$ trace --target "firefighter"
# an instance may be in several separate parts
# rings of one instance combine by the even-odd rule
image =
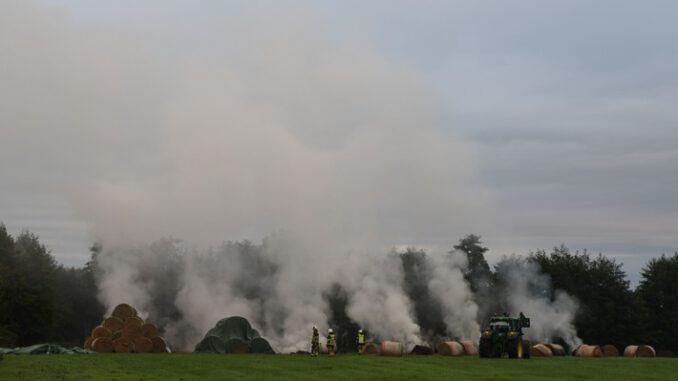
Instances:
[[[320,349],[319,340],[319,334],[317,326],[313,326],[312,340],[311,345],[311,356],[313,357],[317,357],[319,353]]]
[[[362,352],[365,341],[365,336],[362,329],[359,329],[357,335],[357,342],[358,354],[361,354]]]
[[[327,347],[329,355],[334,355],[335,351],[336,343],[336,337],[334,332],[332,328],[331,327],[328,331],[327,342]]]

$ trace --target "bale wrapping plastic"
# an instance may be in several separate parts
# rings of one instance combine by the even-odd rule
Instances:
[[[440,342],[437,347],[437,351],[440,355],[447,356],[460,356],[464,355],[464,347],[459,342],[453,341],[446,341],[444,342]]]
[[[619,356],[619,352],[617,348],[613,345],[608,344],[600,347],[603,352],[604,357],[615,357]]]
[[[373,342],[367,342],[364,346],[362,350],[362,353],[365,354],[378,354],[379,352],[379,346]]]
[[[575,355],[579,357],[604,357],[604,354],[602,350],[599,346],[595,345],[590,345],[582,344],[577,348],[576,353]]]
[[[109,353],[113,351],[113,345],[112,341],[108,338],[104,337],[99,337],[101,338],[97,338],[92,341],[92,349],[97,352],[102,353]]]
[[[387,341],[382,341],[380,347],[380,354],[383,356],[402,356],[404,351],[403,345],[399,342]]]
[[[479,355],[479,350],[475,343],[469,340],[463,340],[459,342],[463,347],[465,355],[475,356]]]
[[[564,348],[561,345],[552,343],[545,343],[544,345],[548,347],[551,351],[553,356],[565,356],[566,352]]]
[[[553,354],[550,348],[545,345],[541,344],[535,344],[537,345],[533,345],[530,349],[530,356],[533,357],[549,357],[553,356]]]

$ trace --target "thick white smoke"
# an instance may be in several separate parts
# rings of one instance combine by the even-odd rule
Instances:
[[[521,312],[531,319],[531,327],[525,330],[526,336],[536,342],[550,342],[553,337],[561,337],[570,348],[575,348],[582,343],[573,324],[578,304],[573,298],[561,291],[556,290],[552,300],[551,295],[552,289],[549,277],[541,273],[538,265],[523,258],[511,257],[503,260],[497,268],[497,275],[504,287],[503,295],[510,313],[516,316]]]
[[[474,340],[478,340],[480,336],[480,327],[478,323],[478,308],[474,296],[465,280],[463,271],[468,265],[465,255],[458,250],[443,256],[433,256],[433,273],[429,285],[433,293],[440,301],[443,308],[444,320],[450,336]]]
[[[124,301],[157,318],[180,348],[189,349],[219,318],[241,314],[259,326],[279,350],[306,349],[310,325],[328,326],[328,310],[322,293],[337,282],[349,292],[348,315],[385,339],[399,339],[411,344],[422,341],[410,301],[403,293],[398,265],[383,255],[392,245],[448,245],[451,231],[474,230],[492,208],[478,181],[474,145],[448,127],[438,100],[425,76],[413,67],[387,59],[365,41],[333,35],[312,5],[299,3],[271,10],[254,6],[202,9],[198,19],[138,9],[133,20],[111,19],[96,28],[80,22],[65,9],[25,0],[0,3],[0,127],[0,161],[23,160],[22,173],[8,168],[2,177],[67,196],[105,248],[100,258],[101,298],[110,307]],[[429,286],[444,306],[449,333],[474,337],[476,308],[459,271],[465,265],[453,257],[437,264]],[[219,245],[223,240],[259,239],[282,229],[288,233],[272,234],[255,255],[234,244]],[[188,243],[179,250],[174,244],[144,245],[163,236],[179,236]],[[167,274],[163,263],[181,262],[175,273]],[[157,294],[167,299],[157,308]]]

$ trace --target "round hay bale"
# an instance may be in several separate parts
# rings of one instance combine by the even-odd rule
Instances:
[[[158,330],[157,328],[154,324],[148,323],[144,323],[141,327],[142,333],[144,337],[151,338],[159,336]]]
[[[152,350],[153,353],[166,353],[167,351],[167,346],[165,341],[162,337],[158,336],[150,339],[153,345]]]
[[[123,336],[123,331],[121,330],[117,330],[119,331],[114,332],[112,336],[112,340],[118,339],[119,338]]]
[[[464,347],[459,342],[453,341],[445,341],[439,343],[437,347],[437,351],[440,355],[447,356],[460,356],[464,355]]]
[[[364,346],[362,350],[363,355],[364,354],[379,354],[379,346],[373,342],[367,342]]]
[[[153,342],[151,339],[144,337],[138,337],[140,338],[136,338],[133,342],[133,348],[134,352],[139,353],[148,353],[153,351]]]
[[[478,348],[475,343],[469,340],[463,340],[458,342],[463,346],[464,352],[467,355],[474,356],[478,356],[479,352]]]
[[[537,345],[533,345],[530,349],[530,356],[533,357],[549,357],[553,356],[553,354],[550,348],[543,344],[535,344]]]
[[[114,333],[122,329],[123,327],[123,321],[120,319],[116,317],[109,317],[103,321],[101,325],[105,327]]]
[[[382,341],[380,347],[380,355],[385,356],[402,356],[404,351],[403,345],[399,342],[387,341]]]
[[[101,338],[95,338],[92,342],[92,349],[97,352],[102,353],[108,353],[113,352],[113,345],[112,341],[108,338],[104,337],[99,337]]]
[[[133,323],[131,324],[125,325],[122,330],[122,336],[133,340],[134,339],[143,336],[141,326],[136,324],[137,323]]]
[[[124,321],[128,318],[132,316],[137,316],[137,312],[134,308],[129,305],[125,303],[123,303],[118,305],[113,309],[112,316],[116,317]]]
[[[124,321],[124,325],[128,325],[133,324],[138,325],[140,326],[144,324],[144,320],[137,316],[131,316],[133,317],[129,317]]]
[[[576,352],[576,356],[581,357],[604,357],[604,354],[600,347],[596,345],[590,345],[582,344],[577,348]]]
[[[83,346],[84,349],[92,349],[92,341],[95,339],[91,336],[88,336],[85,340]]]
[[[415,345],[412,350],[411,352],[412,354],[421,355],[429,355],[433,354],[433,350],[430,347],[422,345]]]
[[[129,353],[133,352],[133,348],[134,349],[132,340],[129,339],[125,337],[120,338],[112,341],[115,353]]]
[[[98,326],[93,329],[91,336],[95,339],[100,338],[108,338],[108,339],[112,338],[112,332],[108,329],[103,326]]]
[[[565,356],[566,354],[564,347],[558,344],[550,343],[543,344],[548,347],[551,351],[553,356]]]
[[[613,345],[608,344],[608,345],[601,346],[601,349],[603,353],[604,357],[615,357],[619,356],[619,352],[617,348]]]
[[[646,345],[628,345],[624,351],[624,357],[656,357],[656,352],[652,346]]]

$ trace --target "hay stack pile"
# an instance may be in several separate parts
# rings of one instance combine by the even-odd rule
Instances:
[[[474,342],[466,340],[462,340],[460,341],[444,341],[439,343],[436,349],[438,354],[445,356],[465,356],[463,355],[477,356],[479,353],[478,348]]]
[[[159,336],[158,330],[156,326],[149,322],[145,322],[138,315],[136,310],[129,305],[124,303],[115,307],[111,317],[106,318],[101,324],[93,329],[90,336],[85,339],[84,348],[104,353],[114,352],[123,353],[147,353],[151,352],[158,353],[166,353],[167,347],[165,340]]]

